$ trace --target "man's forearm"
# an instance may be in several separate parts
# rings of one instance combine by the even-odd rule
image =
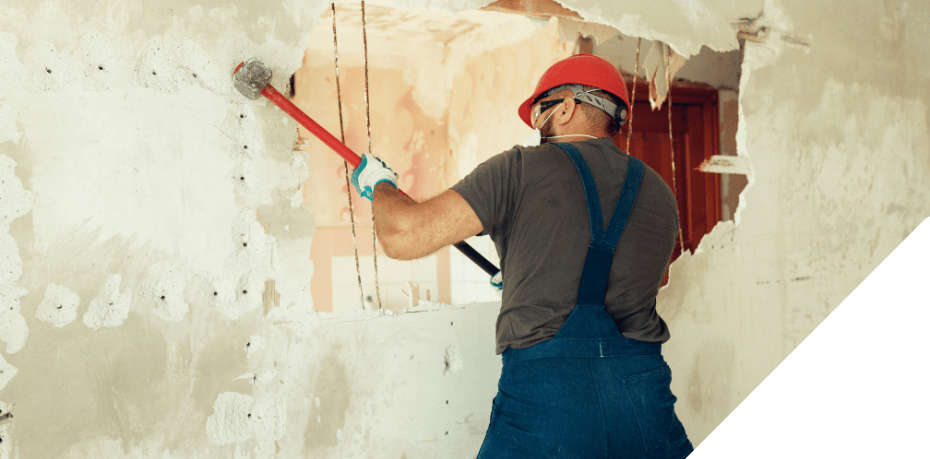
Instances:
[[[384,251],[391,258],[406,260],[421,258],[435,252],[441,248],[477,234],[482,230],[482,224],[468,203],[455,191],[450,189],[426,201],[418,202],[401,193],[389,183],[381,183],[376,186],[372,205],[377,233]]]
[[[372,207],[377,234],[383,248],[389,257],[400,259],[411,259],[410,242],[413,224],[413,209],[416,205],[416,201],[402,193],[394,186],[383,181],[376,186]]]

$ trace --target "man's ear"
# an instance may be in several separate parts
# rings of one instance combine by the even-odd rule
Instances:
[[[563,125],[569,123],[572,119],[575,114],[577,106],[573,97],[566,97],[561,107],[560,107],[556,116],[558,118],[557,123]]]

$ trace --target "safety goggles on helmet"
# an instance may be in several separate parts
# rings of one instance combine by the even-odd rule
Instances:
[[[625,106],[619,106],[606,98],[595,94],[590,93],[601,89],[596,88],[585,91],[582,85],[570,84],[555,87],[548,90],[539,95],[532,101],[531,106],[535,106],[539,100],[543,99],[563,90],[571,90],[575,103],[586,103],[595,107],[603,111],[619,123],[625,122],[627,117],[627,110]],[[543,113],[554,104],[561,102],[561,100],[544,101],[540,106],[539,113]]]

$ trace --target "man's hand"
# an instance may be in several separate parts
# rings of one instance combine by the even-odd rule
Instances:
[[[382,182],[388,182],[396,188],[396,183],[397,175],[380,160],[369,153],[365,153],[362,157],[359,165],[351,177],[351,182],[357,191],[361,196],[371,200],[373,199],[373,193],[378,184]]]

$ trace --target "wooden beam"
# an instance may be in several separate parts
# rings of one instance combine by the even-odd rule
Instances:
[[[504,13],[517,14],[533,18],[563,17],[582,21],[582,17],[577,13],[564,7],[554,0],[498,0],[480,9],[482,10],[500,12]]]

